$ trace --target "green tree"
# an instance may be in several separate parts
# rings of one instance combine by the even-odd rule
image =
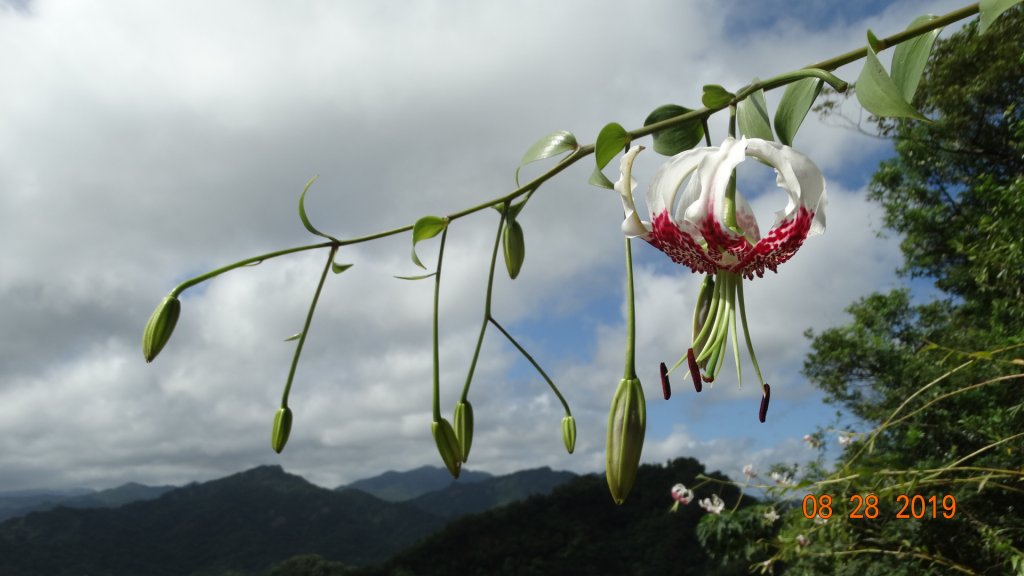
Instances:
[[[1019,6],[1008,12],[983,36],[973,22],[936,47],[914,103],[933,120],[879,122],[880,133],[894,139],[896,156],[882,163],[871,184],[870,197],[885,209],[885,227],[903,236],[904,276],[931,279],[944,296],[930,303],[914,304],[907,290],[871,295],[850,306],[851,323],[815,335],[803,372],[826,393],[826,399],[875,428],[847,447],[828,483],[811,488],[835,496],[833,517],[825,524],[813,524],[800,513],[790,513],[777,541],[790,574],[1024,574],[1024,469],[1024,376],[1021,344],[1024,340],[1024,242],[1020,230],[1024,213],[1024,11]],[[879,497],[877,518],[850,519],[851,496],[873,493]],[[937,497],[922,518],[896,518],[903,507],[901,496]],[[957,511],[950,520],[941,499],[956,497]]]

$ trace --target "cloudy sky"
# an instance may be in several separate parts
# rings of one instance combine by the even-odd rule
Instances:
[[[297,197],[310,176],[320,175],[306,204],[316,226],[342,239],[377,232],[481,203],[512,190],[514,169],[528,145],[553,130],[571,130],[585,144],[610,120],[637,128],[650,110],[667,102],[699,107],[700,86],[711,82],[734,88],[860,47],[866,29],[891,35],[922,13],[948,13],[959,1],[836,2],[648,1],[484,2],[177,1],[0,0],[0,490],[112,486],[129,481],[181,484],[274,463],[327,487],[379,473],[440,463],[430,433],[432,283],[393,279],[420,272],[409,260],[409,234],[342,249],[337,259],[356,266],[327,280],[293,388],[294,429],[286,452],[277,456],[269,447],[270,430],[295,345],[283,339],[300,331],[326,252],[307,252],[232,272],[186,292],[175,336],[157,360],[147,366],[140,351],[141,330],[155,304],[180,281],[247,256],[315,242],[297,218]],[[830,121],[809,118],[795,144],[817,162],[828,178],[828,229],[773,275],[746,285],[747,309],[760,364],[774,391],[767,424],[756,421],[760,394],[748,364],[742,389],[729,365],[716,385],[697,395],[678,371],[672,400],[661,399],[657,362],[674,363],[685,350],[699,279],[645,244],[635,247],[639,372],[650,407],[645,462],[690,456],[734,476],[743,465],[801,461],[811,455],[800,437],[832,422],[835,412],[798,373],[809,344],[802,333],[844,323],[843,308],[860,296],[899,285],[897,237],[879,238],[880,212],[865,200],[865,184],[889,146]],[[498,473],[543,465],[582,472],[601,471],[608,405],[622,372],[624,325],[621,207],[615,193],[586,185],[593,162],[589,157],[543,186],[520,217],[528,248],[524,271],[514,283],[499,273],[493,313],[539,360],[569,400],[580,429],[574,456],[562,449],[560,405],[525,360],[494,329],[488,332],[471,394],[478,426],[468,467]],[[498,215],[488,211],[454,222],[448,237],[441,307],[441,404],[449,417],[466,373],[481,319],[487,267]],[[745,191],[764,227],[785,198],[752,166]],[[634,167],[641,193],[662,158],[649,149]],[[436,260],[436,240],[418,249],[428,267]],[[725,136],[722,117],[711,120],[713,141]],[[852,82],[859,64],[838,71]]]

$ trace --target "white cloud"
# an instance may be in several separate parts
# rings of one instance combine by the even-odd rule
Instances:
[[[159,298],[187,277],[260,252],[314,242],[295,217],[297,195],[310,175],[321,175],[306,203],[316,226],[344,238],[371,233],[480,203],[512,189],[514,166],[531,142],[555,129],[571,129],[586,143],[610,120],[635,128],[651,109],[666,102],[697,105],[702,82],[739,85],[861,44],[865,23],[888,33],[927,8],[941,13],[949,2],[898,3],[876,19],[806,30],[784,19],[758,34],[736,37],[729,14],[713,2],[569,3],[486,4],[469,2],[363,3],[181,2],[159,9],[131,1],[97,3],[53,0],[15,4],[28,9],[0,11],[0,66],[7,80],[0,96],[0,367],[0,449],[5,454],[0,487],[107,485],[130,480],[158,483],[207,478],[274,461],[325,486],[438,461],[429,433],[432,281],[404,282],[391,276],[419,273],[409,260],[409,233],[341,250],[337,259],[356,267],[327,281],[294,386],[295,430],[282,457],[269,451],[270,426],[295,346],[282,340],[300,329],[326,253],[306,253],[235,271],[185,293],[181,319],[173,340],[152,365],[144,365],[138,348],[142,325]],[[606,410],[623,362],[621,210],[614,193],[587,186],[589,158],[544,185],[521,216],[528,248],[520,279],[510,283],[499,260],[494,305],[495,316],[540,358],[572,404],[581,429],[575,456],[564,455],[560,435],[561,407],[529,366],[495,329],[488,330],[471,397],[479,424],[470,466],[500,473],[541,464],[590,472],[602,468]],[[806,347],[801,331],[840,323],[844,305],[887,282],[897,257],[892,242],[877,241],[863,223],[877,217],[859,192],[831,186],[830,232],[812,240],[775,276],[751,283],[747,294],[753,338],[768,379],[780,381],[778,410],[816,400],[794,376]],[[449,415],[469,365],[478,330],[497,213],[455,221],[449,234],[441,302],[442,408]],[[659,262],[657,252],[637,246],[638,368],[654,407],[657,395],[657,362],[675,360],[687,344],[696,279]],[[739,390],[726,378],[684,411],[696,420],[672,431],[672,422],[652,422],[648,456],[659,460],[694,451],[714,470],[719,447],[741,455],[764,449],[738,436],[693,441],[701,412],[737,401],[752,418],[757,392],[749,383]],[[828,173],[841,174],[850,158],[875,153],[874,145],[809,120],[801,139]],[[436,260],[437,238],[417,247],[428,267]],[[651,151],[637,165],[638,174],[651,174],[660,159]]]

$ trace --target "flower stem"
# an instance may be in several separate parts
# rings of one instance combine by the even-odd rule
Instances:
[[[740,315],[746,343],[754,369],[763,388],[764,386],[764,380],[759,367],[753,347],[750,335],[745,311],[745,307],[742,283],[742,278],[738,278],[736,294],[739,304]]]
[[[491,259],[487,284],[483,318],[477,342],[465,382],[461,397],[461,402],[467,402],[468,394],[479,356],[484,338],[488,321],[491,317],[491,312],[492,292],[495,273],[496,263],[501,236],[505,220],[505,212],[502,212],[498,226]]]
[[[307,314],[304,326],[298,341],[282,396],[281,405],[282,408],[287,408],[288,404],[288,399],[299,359],[308,334],[309,329],[315,310],[320,295],[335,254],[337,250],[337,246],[332,246],[330,250]]]
[[[627,311],[627,332],[626,355],[623,379],[636,379],[635,362],[635,310],[634,291],[633,268],[631,249],[631,239],[626,237],[625,242],[626,276],[627,276],[626,289]]]
[[[734,105],[741,99],[758,90],[769,91],[810,76],[827,78],[822,74],[866,57],[867,48],[863,47],[846,53],[764,81],[753,83],[740,90],[735,101],[716,108],[701,108],[635,129],[627,132],[627,140],[634,140],[697,120],[702,121],[707,136],[707,118],[728,106]],[[190,287],[233,269],[288,254],[311,249],[352,245],[387,237],[410,231],[414,226],[411,224],[359,237],[285,249],[242,260],[185,281],[170,293],[175,297]],[[521,196],[534,193],[542,184],[581,159],[595,152],[595,144],[590,144],[579,147],[547,171],[505,195],[445,216],[452,221],[504,202],[510,202]],[[881,50],[974,15],[980,10],[976,3],[879,40],[878,44]]]
[[[433,306],[433,326],[432,330],[433,350],[433,422],[440,422],[442,419],[440,410],[439,357],[439,299],[442,264],[448,227],[447,221],[442,232],[438,254],[438,260],[435,275],[435,286]]]
[[[276,257],[313,249],[332,247],[336,249],[336,245],[332,242],[322,242],[317,244],[307,245],[280,250],[244,259],[236,262],[216,269],[182,282],[171,291],[170,296],[177,297],[188,288],[232,270],[242,267],[258,264],[262,262]]]
[[[555,384],[538,363],[534,359],[516,340],[509,332],[507,332],[495,318],[490,317],[489,320],[517,349],[534,367],[547,383],[562,405],[565,412],[566,416],[571,416],[569,405]]]

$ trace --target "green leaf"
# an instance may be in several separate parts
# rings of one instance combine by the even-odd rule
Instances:
[[[598,136],[595,146],[595,157],[598,169],[604,168],[628,143],[629,139],[627,131],[619,124],[612,122],[603,127]]]
[[[742,100],[737,107],[737,120],[741,134],[746,136],[770,141],[774,139],[771,126],[769,122],[766,102],[763,90],[758,90]]]
[[[996,19],[1004,12],[1023,0],[980,0],[980,20],[979,33],[984,34]]]
[[[580,148],[574,135],[567,131],[556,131],[542,138],[532,145],[525,153],[516,169],[516,183],[519,187],[519,172],[526,164],[551,157],[566,152],[575,150]]]
[[[942,29],[937,29],[901,43],[895,47],[891,69],[891,78],[900,89],[904,99],[908,102],[912,101],[927,62],[935,40]],[[938,17],[933,15],[925,15],[917,18],[907,27],[909,28],[928,23]]]
[[[875,54],[874,50],[869,46],[864,67],[856,83],[856,96],[863,107],[872,114],[879,117],[907,117],[927,121],[928,119],[922,115],[903,98],[902,92],[885,70]]]
[[[427,274],[415,276],[395,276],[396,279],[409,280],[411,281],[420,280],[432,277],[436,275],[436,272],[432,272]]]
[[[417,256],[415,249],[416,245],[421,241],[434,237],[444,230],[447,225],[447,220],[436,216],[425,216],[420,219],[414,224],[413,231],[413,238],[412,261],[418,266],[425,269],[425,267]]]
[[[298,340],[302,335],[302,332],[299,332],[283,340],[286,342]]]
[[[710,84],[703,87],[702,104],[708,108],[721,108],[727,106],[736,96],[719,85]]]
[[[603,173],[600,168],[595,166],[594,170],[588,181],[588,184],[608,189],[614,189],[614,183],[607,178]]]
[[[335,241],[339,241],[337,239],[329,235],[323,233],[316,229],[311,223],[304,208],[304,199],[308,191],[312,185],[318,178],[318,176],[314,176],[306,184],[300,198],[298,207],[300,219],[307,230],[313,234]]]
[[[335,274],[339,274],[347,270],[353,266],[353,264],[339,264],[335,262],[332,262],[332,270]]]
[[[676,126],[662,130],[653,134],[653,149],[661,155],[672,156],[692,148],[701,142],[704,135],[703,124],[699,118],[694,118]],[[667,104],[657,108],[648,115],[644,122],[644,126],[656,123],[688,113],[693,111],[685,107],[672,104]]]
[[[871,29],[867,30],[868,47],[876,53],[884,49],[882,46],[880,41]]]
[[[781,99],[774,118],[776,132],[779,137],[779,141],[787,146],[791,146],[797,132],[807,113],[822,89],[823,81],[815,78],[806,78],[788,85]]]

